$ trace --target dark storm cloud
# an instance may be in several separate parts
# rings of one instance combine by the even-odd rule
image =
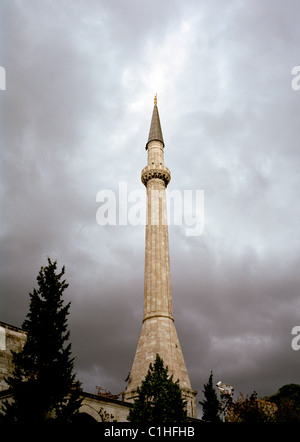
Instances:
[[[193,387],[201,392],[211,370],[221,379],[246,394],[256,389],[259,394],[272,394],[285,383],[299,383],[299,354],[291,348],[291,328],[299,323],[299,208],[297,202],[299,190],[299,93],[291,88],[291,67],[298,65],[299,6],[296,1],[225,2],[217,1],[92,1],[74,2],[2,1],[1,64],[7,71],[7,90],[1,92],[1,320],[20,326],[28,311],[28,293],[36,284],[35,277],[48,256],[66,266],[66,278],[70,285],[65,298],[71,301],[70,327],[77,374],[86,390],[93,392],[98,384],[116,394],[125,388],[125,379],[131,367],[141,326],[143,304],[144,226],[99,226],[96,220],[98,191],[105,189],[115,191],[118,210],[119,182],[126,182],[128,191],[143,189],[139,173],[146,163],[145,147],[151,118],[153,97],[156,92],[165,142],[165,161],[172,174],[169,190],[204,190],[204,235],[191,237],[185,235],[185,226],[169,226],[174,317]]]

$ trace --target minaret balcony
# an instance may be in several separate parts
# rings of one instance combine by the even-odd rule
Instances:
[[[142,170],[141,175],[141,180],[144,185],[147,186],[148,181],[155,178],[163,180],[166,186],[168,185],[171,179],[171,175],[170,171],[166,166],[162,165],[157,165],[159,166],[147,166]]]

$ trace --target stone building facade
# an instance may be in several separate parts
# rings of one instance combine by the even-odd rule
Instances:
[[[26,339],[26,332],[19,328],[5,323],[0,321],[0,391],[5,390],[7,386],[5,382],[5,377],[11,374],[13,366],[12,363],[12,356],[11,351],[19,352],[23,347],[25,343]]]

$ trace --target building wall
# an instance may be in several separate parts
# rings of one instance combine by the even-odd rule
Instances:
[[[25,343],[26,339],[26,332],[19,328],[2,322],[0,322],[0,391],[6,390],[7,386],[4,379],[6,377],[12,373],[13,366],[12,361],[12,357],[11,350],[18,352],[22,349]]]
[[[83,392],[82,397],[82,402],[81,406],[79,410],[80,416],[88,415],[90,418],[89,422],[95,421],[96,422],[127,422],[127,418],[129,411],[132,406],[131,404],[121,401],[87,393]],[[6,401],[10,402],[13,398],[11,393],[8,390],[0,392],[0,413],[2,408],[2,404]],[[80,423],[82,419],[78,419],[78,423]],[[86,421],[82,421],[83,423]]]
[[[108,421],[127,422],[129,411],[132,405],[127,402],[120,401],[115,399],[111,399],[87,393],[83,393],[83,401],[79,411],[80,413],[84,413],[88,414],[92,417],[98,422],[102,421],[101,413],[102,415],[105,410],[108,416]]]

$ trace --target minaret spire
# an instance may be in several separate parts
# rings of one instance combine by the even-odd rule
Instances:
[[[151,124],[149,134],[148,141],[146,145],[146,149],[147,151],[148,147],[149,142],[154,141],[154,140],[162,142],[164,147],[164,142],[160,121],[157,104],[157,93],[154,98],[154,106],[152,116]]]
[[[148,159],[147,166],[142,170],[141,179],[146,188],[147,196],[147,215],[145,249],[144,303],[144,308],[142,328],[128,384],[124,396],[125,400],[132,401],[136,394],[137,388],[147,374],[150,362],[154,362],[157,353],[161,356],[173,377],[174,381],[178,380],[187,404],[188,415],[196,418],[196,393],[192,388],[175,327],[172,309],[172,300],[168,234],[166,192],[166,188],[171,178],[170,170],[164,165],[164,144],[157,105],[157,96],[154,97],[154,106],[148,140],[146,147]]]

